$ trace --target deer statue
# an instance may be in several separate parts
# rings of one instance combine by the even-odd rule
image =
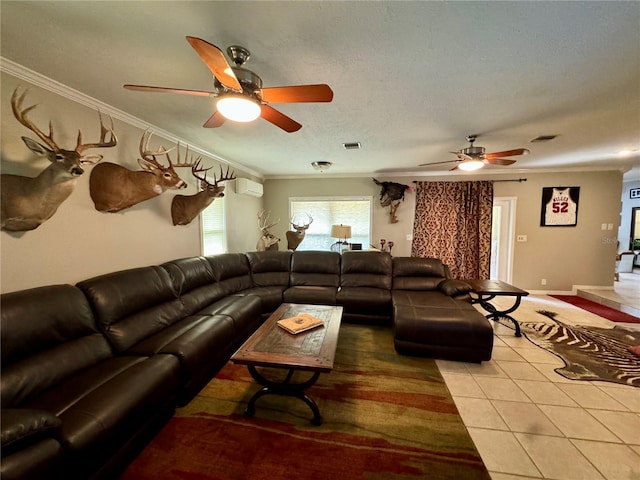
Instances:
[[[19,122],[37,135],[43,144],[26,137],[21,137],[29,149],[35,153],[45,156],[52,163],[35,177],[6,174],[0,175],[1,201],[1,228],[8,231],[26,231],[35,229],[54,215],[58,208],[73,192],[78,177],[84,173],[82,165],[98,163],[104,157],[100,154],[84,155],[87,149],[113,147],[118,143],[113,128],[113,120],[110,128],[105,127],[99,111],[101,133],[98,143],[82,143],[82,133],[78,131],[77,143],[74,150],[61,149],[54,140],[53,124],[49,122],[49,135],[44,134],[32,121],[27,118],[27,114],[37,106],[35,105],[26,108],[22,107],[27,91],[19,95],[16,88],[11,99],[11,104],[14,115]]]
[[[295,231],[286,231],[287,245],[288,250],[296,250],[296,249],[304,239],[307,230],[313,221],[313,219],[310,214],[306,214],[308,221],[306,224],[298,225],[294,222],[296,221],[294,217],[289,220],[291,224]]]
[[[405,191],[410,191],[414,190],[410,186],[393,182],[381,182],[374,178],[371,179],[378,185],[382,187],[380,195],[380,202],[382,207],[390,206],[390,223],[398,223],[398,219],[396,215],[396,212],[399,205],[404,199]]]
[[[173,167],[192,167],[194,163],[180,163],[180,145],[177,146],[177,164],[173,164],[169,155],[172,149],[167,150],[163,147],[156,151],[151,151],[148,146],[152,133],[147,129],[141,137],[139,149],[141,157],[138,162],[143,171],[133,171],[114,163],[101,163],[94,168],[90,177],[90,194],[97,211],[114,213],[131,207],[137,204],[160,195],[167,189],[182,189],[187,187],[187,183],[181,179],[175,171]],[[164,166],[155,159],[157,155],[167,156],[168,166]]]
[[[280,239],[271,234],[268,230],[279,222],[280,218],[274,222],[269,223],[270,218],[270,214],[263,210],[258,213],[258,225],[261,231],[262,235],[259,240],[256,247],[256,251],[278,250],[278,243]]]
[[[175,195],[172,201],[171,210],[173,225],[187,225],[216,199],[224,196],[225,185],[219,185],[220,183],[236,179],[233,172],[229,176],[229,166],[225,174],[220,166],[220,178],[213,177],[213,183],[207,182],[206,173],[209,169],[204,169],[200,168],[200,158],[192,167],[192,175],[200,181],[200,191],[192,196],[179,195]],[[198,173],[204,173],[204,177],[199,176]]]

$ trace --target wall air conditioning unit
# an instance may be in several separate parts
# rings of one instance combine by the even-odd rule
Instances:
[[[261,184],[246,178],[236,178],[236,193],[258,197],[263,197],[263,185]]]

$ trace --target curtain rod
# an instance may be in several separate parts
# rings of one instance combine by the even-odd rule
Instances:
[[[494,183],[499,182],[526,182],[527,180],[527,178],[518,178],[520,179],[516,179],[498,180],[493,180]],[[418,183],[418,181],[414,180],[413,183]]]

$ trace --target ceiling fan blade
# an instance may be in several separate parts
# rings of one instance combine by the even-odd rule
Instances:
[[[188,95],[209,97],[213,97],[217,95],[215,92],[201,91],[197,90],[179,89],[167,87],[162,87],[141,85],[125,84],[123,87],[130,90],[150,92],[169,93]]]
[[[456,159],[454,160],[444,161],[431,163],[421,164],[417,165],[420,166],[427,166],[443,164],[456,162],[460,162],[462,160]]]
[[[308,85],[281,87],[271,87],[262,89],[262,99],[269,103],[290,103],[313,102],[331,102],[333,98],[333,92],[329,86],[324,84],[318,84],[314,85]]]
[[[527,149],[521,148],[517,149],[511,150],[506,151],[490,153],[487,153],[485,156],[486,159],[491,159],[501,157],[506,157],[511,156],[522,155],[530,153],[531,152]]]
[[[455,166],[448,171],[451,171],[458,170],[458,165]]]
[[[277,110],[273,108],[268,105],[261,105],[261,116],[266,120],[284,130],[290,133],[294,132],[300,129],[303,126]]]
[[[487,158],[486,160],[485,158],[485,163],[495,165],[501,165],[505,166],[510,165],[517,162],[514,160],[498,158]]]
[[[211,71],[218,81],[226,87],[242,93],[242,87],[228,63],[222,51],[216,46],[196,37],[185,37],[192,47]]]
[[[215,128],[219,127],[224,124],[225,120],[225,117],[217,111],[203,124],[204,129],[205,128]]]

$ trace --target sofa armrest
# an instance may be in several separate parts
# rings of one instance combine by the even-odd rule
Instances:
[[[15,450],[32,443],[34,443],[45,438],[55,437],[58,430],[62,422],[57,416],[45,411],[32,409],[9,408],[1,410],[1,444],[3,452],[3,456],[11,450]]]
[[[455,299],[462,300],[470,300],[470,296],[469,293],[472,289],[470,285],[463,281],[454,279],[445,279],[438,284],[438,289],[446,295]]]

